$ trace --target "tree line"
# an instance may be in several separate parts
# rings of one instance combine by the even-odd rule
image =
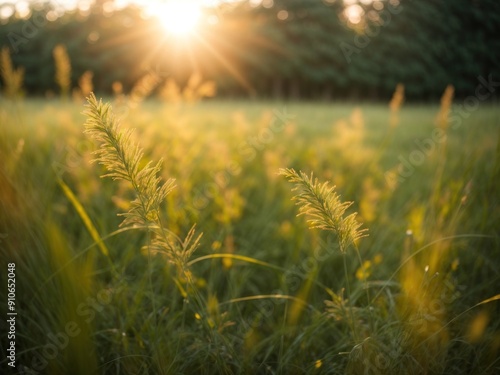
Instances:
[[[0,24],[0,45],[9,47],[14,65],[25,68],[24,87],[28,94],[37,95],[57,91],[53,53],[54,47],[60,44],[66,46],[71,64],[71,82],[76,87],[79,77],[86,71],[92,71],[95,91],[110,94],[113,82],[120,82],[127,91],[143,76],[152,72],[162,79],[172,78],[181,83],[187,82],[194,72],[216,82],[219,96],[236,97],[269,97],[307,99],[363,99],[388,100],[399,82],[405,86],[406,97],[410,100],[436,100],[450,83],[455,87],[455,95],[461,97],[472,95],[480,77],[500,80],[500,2],[493,0],[395,0],[356,3],[357,18],[351,21],[349,11],[341,0],[264,0],[258,5],[250,1],[223,4],[207,10],[195,34],[181,39],[167,34],[155,18],[145,18],[139,8],[132,6],[112,11],[100,0],[86,13],[74,11],[54,16],[55,6],[50,3],[34,5],[29,16],[24,19],[12,17]]]

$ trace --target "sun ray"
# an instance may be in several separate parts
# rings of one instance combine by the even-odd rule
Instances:
[[[237,68],[225,57],[210,44],[205,40],[198,35],[198,39],[203,46],[221,63],[224,67],[247,91],[251,96],[255,95],[255,90],[249,82]]]

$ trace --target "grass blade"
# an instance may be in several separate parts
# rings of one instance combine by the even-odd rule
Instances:
[[[109,252],[101,237],[98,232],[84,208],[80,202],[72,191],[69,187],[61,178],[57,177],[58,183],[65,195],[72,204],[75,209],[80,217],[86,228],[92,238],[97,244],[102,254],[109,259]]]

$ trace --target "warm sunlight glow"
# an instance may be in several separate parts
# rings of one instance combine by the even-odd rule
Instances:
[[[195,28],[201,15],[201,11],[199,5],[193,2],[185,2],[175,1],[157,7],[153,10],[155,16],[159,18],[164,28],[170,33],[177,35],[185,35],[193,31]]]
[[[361,20],[364,13],[364,11],[362,7],[357,4],[353,4],[355,5],[351,5],[346,8],[345,7],[344,13],[350,23],[354,24],[358,24]]]

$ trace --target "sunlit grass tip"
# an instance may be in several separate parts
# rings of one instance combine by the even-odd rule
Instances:
[[[137,195],[135,200],[131,201],[131,207],[128,212],[121,214],[125,219],[121,226],[138,225],[158,225],[159,210],[166,197],[175,188],[174,179],[169,179],[163,184],[158,176],[162,164],[162,160],[155,164],[150,161],[144,167],[140,168],[140,163],[143,157],[143,150],[132,139],[133,129],[121,130],[118,122],[112,111],[111,105],[96,99],[95,95],[91,94],[88,98],[87,109],[83,112],[87,117],[85,124],[85,133],[93,139],[101,144],[99,149],[93,153],[97,156],[94,160],[105,166],[108,172],[101,177],[110,177],[116,180],[124,180],[131,183]]]
[[[65,45],[59,44],[54,47],[53,51],[53,55],[55,62],[56,69],[55,80],[60,89],[60,93],[62,98],[67,98],[70,90],[71,84],[71,63]]]
[[[129,211],[119,215],[126,217],[120,226],[129,227],[146,227],[153,236],[147,248],[151,252],[165,254],[170,262],[176,265],[181,274],[188,279],[192,277],[187,265],[188,259],[198,247],[201,235],[195,236],[195,230],[194,225],[184,240],[172,235],[165,227],[160,217],[161,205],[165,200],[167,196],[175,187],[175,180],[171,178],[164,183],[159,176],[162,164],[162,160],[154,164],[150,160],[144,167],[140,166],[144,154],[142,148],[132,140],[133,129],[122,130],[117,119],[113,113],[111,105],[96,99],[95,95],[91,94],[87,99],[88,103],[84,112],[87,117],[85,124],[85,134],[100,144],[99,149],[93,153],[97,156],[93,161],[101,164],[109,171],[101,177],[110,177],[115,180],[122,180],[130,182],[137,197],[131,202]]]
[[[6,97],[10,99],[17,99],[23,97],[23,91],[22,89],[25,69],[21,67],[15,69],[10,56],[10,52],[7,47],[3,47],[0,53],[0,75],[2,79],[4,87],[3,90]]]
[[[313,173],[309,176],[305,173],[301,171],[297,172],[293,169],[280,169],[279,174],[283,176],[290,182],[295,184],[294,190],[296,204],[300,206],[298,215],[305,215],[309,217],[308,222],[310,228],[316,228],[333,232],[338,236],[341,251],[345,252],[348,246],[354,243],[361,238],[367,236],[367,229],[360,229],[362,225],[356,219],[357,212],[344,217],[345,212],[354,202],[342,202],[339,195],[335,190],[336,186],[329,186],[328,182],[320,183],[317,178],[313,178]]]

